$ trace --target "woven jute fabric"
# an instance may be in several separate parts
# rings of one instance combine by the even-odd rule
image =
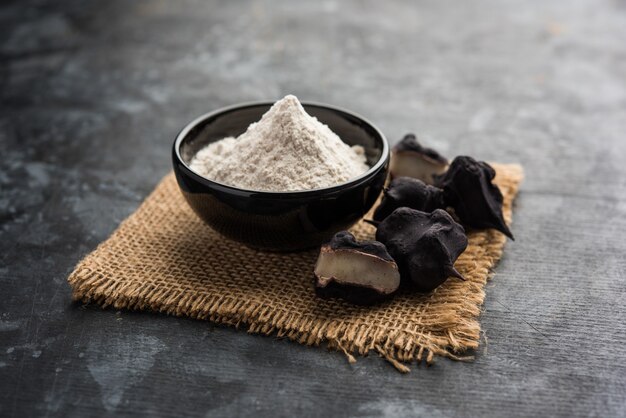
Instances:
[[[494,230],[468,231],[469,246],[454,265],[468,281],[451,278],[430,294],[400,294],[385,303],[371,307],[354,306],[338,300],[321,300],[314,295],[313,270],[319,250],[291,253],[261,252],[224,238],[202,222],[189,208],[177,186],[174,176],[170,172],[141,205],[111,236],[81,261],[68,278],[75,299],[120,308],[151,311],[190,317],[244,328],[251,332],[285,337],[302,344],[327,347],[343,351],[352,363],[357,355],[366,355],[372,351],[379,353],[401,371],[409,371],[407,365],[415,360],[430,363],[436,355],[457,359],[471,358],[471,350],[478,347],[480,336],[479,316],[485,295],[484,287],[503,251],[505,236]],[[521,166],[493,164],[497,174],[495,181],[503,193],[505,220],[511,222],[512,204],[523,175]],[[373,239],[374,227],[361,221],[352,230],[358,239]]]

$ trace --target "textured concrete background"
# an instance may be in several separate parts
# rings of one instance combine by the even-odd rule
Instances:
[[[154,415],[367,416],[626,416],[626,239],[626,164],[626,2],[617,0],[532,1],[514,0],[439,1],[227,1],[4,1],[0,7],[0,416]],[[447,155],[468,153],[481,159],[523,163],[528,175],[515,212],[514,235],[490,286],[481,320],[486,336],[472,364],[440,360],[431,368],[415,367],[410,375],[401,375],[376,355],[350,366],[342,355],[195,321],[148,314],[120,312],[72,304],[66,278],[73,265],[113,231],[170,169],[169,148],[176,132],[198,114],[240,101],[278,98],[287,93],[352,109],[373,120],[393,141],[410,130]]]

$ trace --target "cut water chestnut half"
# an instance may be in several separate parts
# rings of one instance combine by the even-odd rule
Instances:
[[[315,286],[317,295],[324,298],[335,297],[343,299],[354,304],[367,305],[386,299],[397,290],[400,284],[400,274],[397,265],[383,244],[377,241],[369,241],[357,242],[354,236],[345,230],[336,234],[329,243],[322,246],[314,271],[316,281]]]
[[[393,149],[390,172],[392,178],[402,177],[403,176],[415,178],[420,180],[427,184],[434,184],[434,175],[441,175],[446,171],[448,164],[448,160],[431,148],[423,147],[418,141],[414,134],[407,134]]]

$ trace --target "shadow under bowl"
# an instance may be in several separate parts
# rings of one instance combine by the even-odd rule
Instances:
[[[348,229],[367,213],[377,199],[385,183],[389,166],[389,145],[383,134],[372,124],[356,114],[331,106],[307,102],[301,103],[307,112],[329,127],[347,144],[363,146],[370,169],[352,180],[335,186],[312,190],[277,192],[246,190],[215,182],[196,173],[188,167],[192,158],[202,147],[228,136],[236,137],[246,131],[250,124],[258,121],[274,102],[261,102],[231,106],[203,115],[192,122],[181,131],[175,140],[172,154],[174,171],[179,186],[186,200],[196,214],[215,230],[224,236],[257,249],[273,251],[294,251],[315,247],[328,240],[338,231]]]

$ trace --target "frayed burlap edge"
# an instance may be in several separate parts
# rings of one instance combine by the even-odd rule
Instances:
[[[328,348],[343,352],[351,363],[356,362],[355,355],[365,356],[373,350],[402,372],[411,371],[407,365],[413,361],[431,363],[436,355],[456,360],[471,360],[473,356],[464,354],[479,347],[480,327],[478,319],[485,296],[484,286],[493,273],[493,268],[502,255],[506,237],[495,230],[471,231],[468,235],[470,244],[455,266],[467,278],[466,282],[448,280],[445,284],[430,294],[419,297],[415,314],[417,320],[413,329],[384,324],[330,320],[318,321],[315,316],[299,315],[296,319],[289,310],[276,311],[261,301],[242,300],[222,294],[207,295],[177,288],[160,287],[151,282],[116,280],[102,271],[101,261],[116,257],[114,253],[105,254],[107,242],[118,238],[121,229],[136,227],[136,215],[148,207],[165,182],[175,182],[170,173],[132,216],[123,222],[113,235],[79,263],[68,279],[73,291],[73,299],[86,303],[94,302],[104,307],[113,307],[117,309],[146,310],[204,320],[245,329],[249,332],[286,338],[304,345],[317,346],[326,344]],[[504,194],[504,213],[507,224],[511,222],[513,201],[523,178],[523,169],[518,165],[493,164],[497,172],[496,182]],[[447,291],[452,295],[444,309],[429,315],[429,300],[447,300]],[[352,230],[360,238],[369,238],[374,233],[371,226],[362,222]]]

